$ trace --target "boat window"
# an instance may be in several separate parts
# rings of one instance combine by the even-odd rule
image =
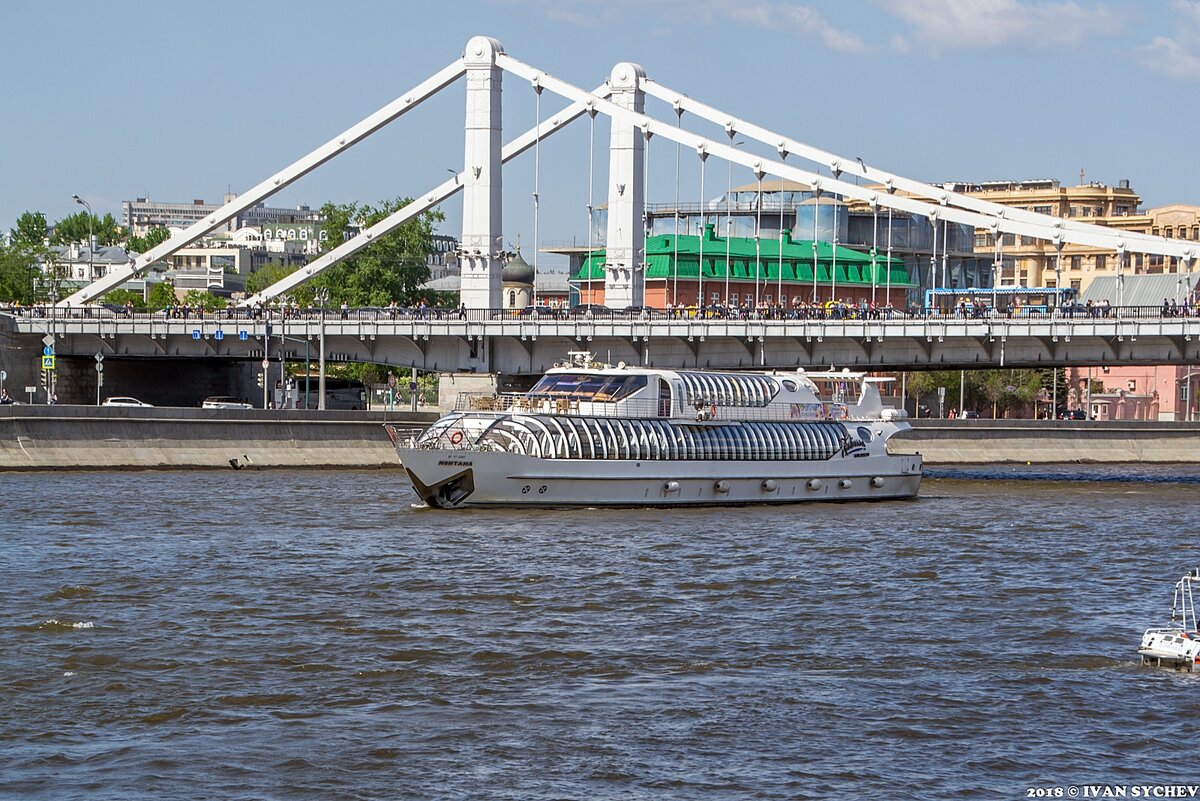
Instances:
[[[648,378],[644,375],[606,375],[569,373],[571,374],[550,374],[545,376],[528,392],[527,397],[540,397],[567,398],[584,401],[612,402],[620,400],[647,386]]]

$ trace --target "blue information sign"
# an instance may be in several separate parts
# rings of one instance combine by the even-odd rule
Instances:
[[[248,340],[249,336],[248,331],[244,330],[239,330],[239,335],[238,333],[239,340],[244,341]]]
[[[215,339],[219,341],[224,339],[224,334],[223,329],[217,329],[214,334]]]
[[[199,340],[201,337],[201,331],[198,329],[192,329],[191,335],[193,340]]]
[[[52,346],[45,346],[43,349],[43,356],[50,356],[54,355],[54,350]]]

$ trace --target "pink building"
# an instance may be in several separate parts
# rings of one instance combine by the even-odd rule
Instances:
[[[1129,366],[1118,366],[1068,369],[1069,392],[1068,407],[1075,408],[1089,405],[1089,417],[1100,420],[1144,420],[1179,421],[1200,419],[1200,366]],[[1086,390],[1089,376],[1092,380],[1090,399]]]

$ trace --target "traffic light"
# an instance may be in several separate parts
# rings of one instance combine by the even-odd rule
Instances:
[[[260,372],[256,374],[256,381],[259,388],[264,388],[264,374]]]

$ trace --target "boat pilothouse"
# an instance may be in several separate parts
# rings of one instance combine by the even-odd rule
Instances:
[[[884,407],[877,385],[884,380],[853,372],[722,372],[670,370],[599,363],[587,352],[576,352],[550,370],[524,395],[460,396],[460,408],[442,417],[419,437],[408,440],[395,428],[387,429],[417,493],[431,506],[548,504],[625,505],[736,504],[912,497],[918,492],[921,473],[920,456],[889,456],[885,441],[908,426],[903,411]]]
[[[1169,627],[1148,629],[1144,634],[1138,651],[1143,665],[1171,668],[1188,672],[1196,672],[1200,667],[1200,633],[1197,629],[1196,611],[1193,598],[1192,584],[1200,580],[1200,568],[1196,568],[1175,583]]]

